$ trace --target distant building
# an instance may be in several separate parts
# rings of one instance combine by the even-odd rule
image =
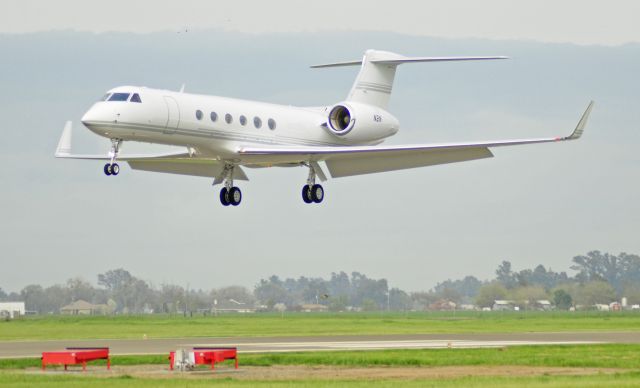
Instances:
[[[78,300],[65,306],[60,309],[61,314],[68,315],[103,315],[109,310],[109,306],[105,304],[93,304],[83,300]]]
[[[548,300],[537,300],[535,303],[534,307],[539,310],[546,311],[548,311],[552,309],[553,307],[552,303]]]
[[[253,306],[245,302],[237,301],[233,299],[229,299],[227,300],[214,300],[214,305],[210,308],[211,313],[215,314],[220,313],[255,313],[257,309]]]
[[[0,317],[7,317],[11,319],[21,315],[25,315],[26,310],[25,307],[25,302],[0,302]]]
[[[492,309],[494,311],[516,311],[520,309],[515,307],[517,307],[515,302],[514,301],[506,300],[495,300]]]
[[[300,311],[307,312],[324,312],[328,311],[328,307],[324,305],[318,304],[303,304],[301,305],[300,306]]]
[[[446,311],[450,311],[455,310],[457,305],[453,302],[448,300],[439,300],[429,305],[429,310]]]

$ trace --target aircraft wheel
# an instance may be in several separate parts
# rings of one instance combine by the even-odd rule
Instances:
[[[240,203],[242,199],[242,195],[241,190],[237,187],[232,187],[229,191],[228,196],[228,200],[230,204],[234,206],[238,206]]]
[[[316,184],[312,186],[311,191],[311,199],[316,203],[320,203],[323,201],[324,197],[324,191],[322,186],[318,184]]]
[[[304,185],[302,189],[302,198],[304,202],[308,204],[313,202],[312,198],[311,197],[311,191],[308,185]]]
[[[223,206],[229,206],[230,204],[229,200],[228,191],[226,187],[223,187],[220,192],[220,201]]]
[[[111,164],[107,163],[106,165],[105,163],[103,170],[105,174],[105,175],[109,176],[113,174],[112,173]]]
[[[115,176],[119,174],[119,165],[116,163],[115,163],[111,165],[111,175]]]

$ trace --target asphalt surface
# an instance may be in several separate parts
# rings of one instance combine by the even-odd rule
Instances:
[[[638,332],[572,332],[550,333],[462,334],[389,335],[290,337],[255,337],[209,338],[199,337],[163,339],[150,338],[146,339],[73,340],[29,341],[14,341],[0,342],[0,358],[39,357],[43,351],[63,350],[67,347],[110,347],[110,355],[161,354],[181,348],[216,346],[237,346],[240,353],[275,352],[342,350],[385,349],[456,348],[497,347],[519,345],[578,344],[599,343],[640,343],[640,331]]]

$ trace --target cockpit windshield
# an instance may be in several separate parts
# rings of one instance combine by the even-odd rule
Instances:
[[[130,95],[130,93],[113,93],[108,100],[109,101],[127,101]]]
[[[141,96],[137,93],[124,93],[119,92],[115,93],[108,93],[103,96],[100,101],[116,101],[125,102],[127,101],[137,103],[142,103]],[[130,95],[132,97],[129,99]]]

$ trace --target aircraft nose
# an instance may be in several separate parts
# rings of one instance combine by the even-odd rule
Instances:
[[[97,121],[98,116],[94,108],[90,108],[83,116],[80,121],[86,126],[91,125],[91,123],[93,123]]]

